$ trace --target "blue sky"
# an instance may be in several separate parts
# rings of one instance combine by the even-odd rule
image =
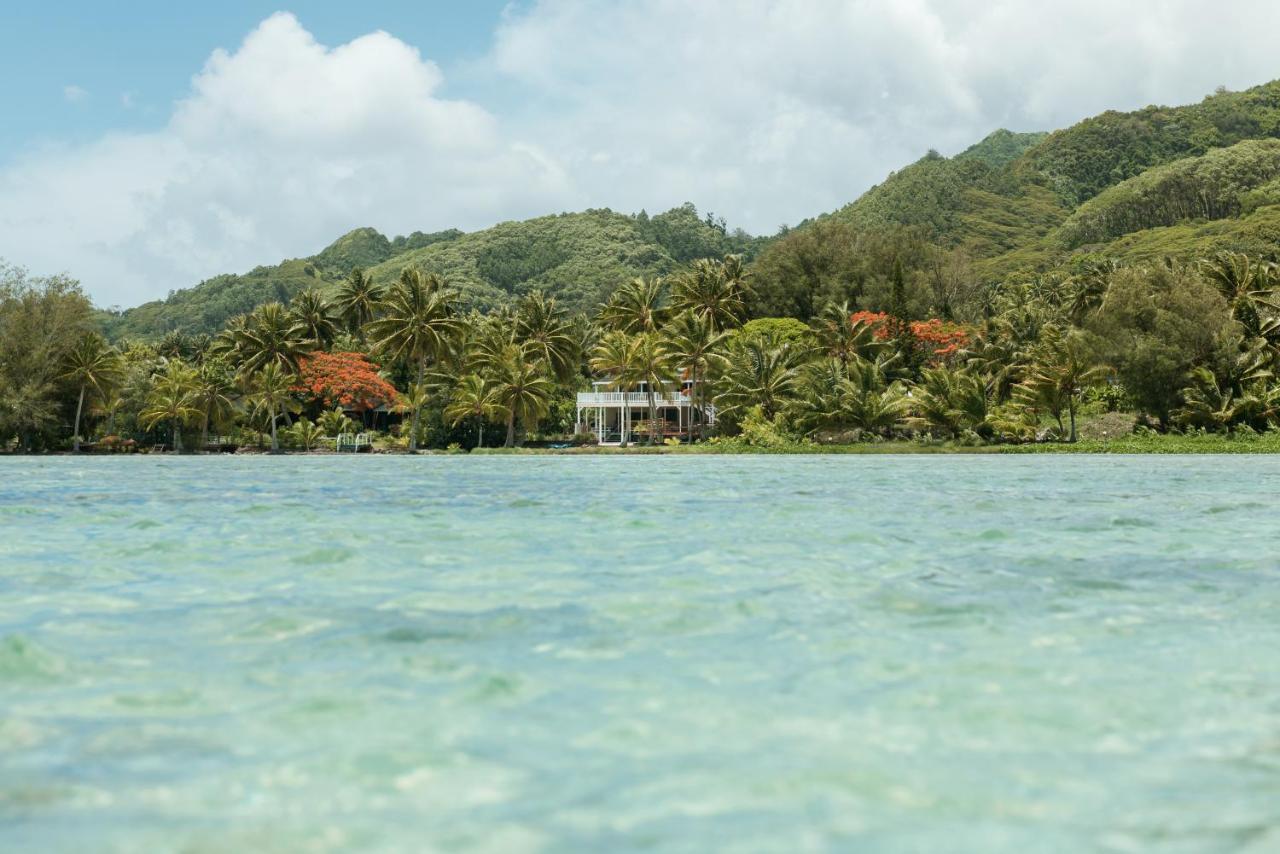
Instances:
[[[1270,0],[1072,0],[598,0],[318,2],[49,0],[6,4],[0,31],[0,257],[40,274],[70,272],[100,305],[134,305],[213,276],[313,254],[352,228],[372,226],[390,235],[457,227],[470,231],[508,220],[594,207],[658,212],[688,201],[756,234],[837,208],[932,148],[952,155],[998,128],[1051,131],[1107,109],[1193,102],[1222,85],[1236,90],[1280,77],[1280,4]]]
[[[166,0],[125,0],[121,4],[99,0],[53,0],[49,2],[6,4],[0,29],[0,100],[7,118],[0,126],[0,161],[25,146],[51,141],[88,140],[108,130],[155,128],[168,121],[170,104],[186,94],[189,80],[215,48],[234,46],[261,21],[280,9],[294,10],[318,40],[338,45],[372,30],[385,29],[417,47],[448,71],[449,89],[464,97],[469,94],[465,72],[468,60],[484,55],[508,0],[467,0],[463,2],[380,0],[373,2],[258,2],[254,0],[221,0],[207,3]],[[82,98],[67,98],[67,86],[86,91]]]

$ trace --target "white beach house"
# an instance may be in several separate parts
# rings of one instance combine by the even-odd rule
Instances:
[[[655,390],[657,421],[650,425],[649,396],[646,384],[640,382],[626,390],[614,390],[617,384],[609,379],[593,382],[593,391],[577,393],[575,431],[580,434],[594,434],[602,445],[619,445],[625,443],[648,441],[653,430],[658,431],[658,440],[672,437],[681,438],[688,436],[691,424],[695,433],[715,424],[715,407],[709,403],[700,405],[694,401],[693,383],[687,380],[681,383],[671,383]]]

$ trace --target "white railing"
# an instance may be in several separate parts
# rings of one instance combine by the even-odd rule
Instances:
[[[628,405],[638,407],[647,407],[649,403],[649,395],[644,392],[579,392],[577,396],[577,407],[616,406]],[[690,396],[677,392],[657,392],[654,397],[656,405],[661,407],[672,406],[690,406]]]

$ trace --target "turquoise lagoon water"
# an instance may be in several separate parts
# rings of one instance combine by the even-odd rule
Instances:
[[[0,849],[7,851],[1239,851],[1280,851],[1280,459],[1239,457],[271,458],[0,459]]]

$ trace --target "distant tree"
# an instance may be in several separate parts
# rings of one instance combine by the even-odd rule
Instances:
[[[355,268],[341,286],[336,297],[335,307],[349,332],[362,335],[364,327],[373,317],[377,307],[384,298],[385,292],[363,269]]]
[[[73,424],[73,452],[78,453],[81,445],[80,424],[87,393],[91,393],[104,400],[110,390],[121,378],[121,368],[118,355],[102,336],[96,333],[89,333],[81,338],[66,356],[63,378],[74,384],[79,389]]]
[[[389,291],[379,310],[380,316],[369,324],[368,329],[375,342],[376,349],[393,359],[401,360],[415,367],[415,386],[423,389],[428,365],[441,359],[455,346],[460,330],[460,321],[457,315],[457,295],[435,274],[407,268]],[[416,452],[421,407],[413,407],[409,449]]]
[[[156,375],[144,409],[139,416],[144,426],[150,429],[163,422],[167,422],[171,429],[173,450],[180,453],[183,449],[182,440],[182,427],[201,414],[196,404],[197,374],[193,368],[178,360],[169,360],[162,372]]]

